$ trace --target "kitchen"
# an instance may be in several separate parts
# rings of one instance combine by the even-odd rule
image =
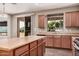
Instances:
[[[51,3],[52,4],[46,3],[48,4],[40,3],[36,4],[32,3],[26,4],[28,3],[18,3],[12,4],[8,3],[8,4],[6,3],[2,3],[4,4],[0,4],[4,7],[5,5],[6,9],[5,7],[5,12],[7,12],[7,16],[6,20],[8,25],[6,25],[8,29],[7,30],[7,35],[4,35],[0,36],[0,43],[1,41],[0,46],[0,55],[3,56],[72,56],[79,55],[78,48],[76,50],[76,46],[77,46],[74,42],[79,36],[79,6],[78,8],[79,4],[77,3],[53,3],[55,4]],[[24,21],[24,23],[25,27],[24,27],[23,31],[20,31],[19,25],[18,21],[20,20]],[[20,32],[24,32],[24,36],[22,37],[20,37]],[[13,6],[16,6],[14,9]],[[9,8],[11,5],[11,9]],[[28,7],[29,5],[29,9],[28,11]],[[29,30],[26,29],[29,28]],[[75,42],[78,43],[78,42],[79,41]],[[18,10],[17,8],[18,6]],[[5,26],[4,24],[3,26]],[[77,54],[76,52],[77,50]],[[34,7],[36,8],[33,8]],[[59,52],[61,53],[58,53]]]

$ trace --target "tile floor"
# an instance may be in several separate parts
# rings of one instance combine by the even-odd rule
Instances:
[[[72,50],[62,49],[50,48],[46,48],[45,55],[46,56],[72,56]]]

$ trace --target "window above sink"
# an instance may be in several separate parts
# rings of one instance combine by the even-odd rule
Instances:
[[[47,15],[47,27],[48,31],[52,31],[53,32],[62,30],[64,26],[63,27],[64,23],[63,25],[64,22],[63,17],[63,13],[58,13],[60,14],[55,14]]]

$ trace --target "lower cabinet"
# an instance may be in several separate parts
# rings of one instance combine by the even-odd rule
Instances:
[[[62,48],[72,49],[71,44],[72,46],[72,42],[70,41],[72,41],[71,36],[67,35],[53,35],[51,36],[46,36],[49,38],[46,38],[46,42],[45,46],[47,47],[51,47]]]
[[[38,46],[38,56],[43,56],[43,48],[42,44]]]
[[[30,51],[30,56],[37,56],[37,47],[36,47],[32,49]]]
[[[62,41],[62,48],[70,48],[71,50],[71,36],[66,35],[61,37],[63,38],[61,39]]]
[[[39,39],[38,41],[36,41],[37,43],[36,45],[35,42],[30,43],[30,56],[43,56],[45,51],[45,42],[43,41],[43,39]],[[33,47],[32,46],[33,46]],[[32,47],[32,48],[31,48]]]
[[[30,54],[26,52],[29,51],[29,45],[27,45],[29,44],[25,45],[15,49],[14,53],[15,51],[15,54],[13,55],[20,56],[25,54],[28,55],[26,54]]]
[[[61,48],[61,36],[53,36],[54,41],[53,42],[54,46],[53,47]]]
[[[44,41],[42,46],[43,52],[43,56],[45,53],[45,43]]]
[[[30,56],[37,56],[37,45],[38,45],[37,41],[33,41],[35,42],[31,42],[30,45]]]
[[[53,36],[47,36],[45,46],[49,47],[53,47]]]
[[[45,52],[45,42],[40,40],[38,40],[38,56],[43,56]],[[40,43],[39,44],[39,42],[40,42]]]

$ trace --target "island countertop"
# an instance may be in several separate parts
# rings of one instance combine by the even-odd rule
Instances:
[[[33,41],[41,39],[45,37],[46,36],[25,36],[27,37],[15,38],[1,38],[0,36],[0,50],[5,50],[6,51],[14,49],[26,44],[33,42]]]

